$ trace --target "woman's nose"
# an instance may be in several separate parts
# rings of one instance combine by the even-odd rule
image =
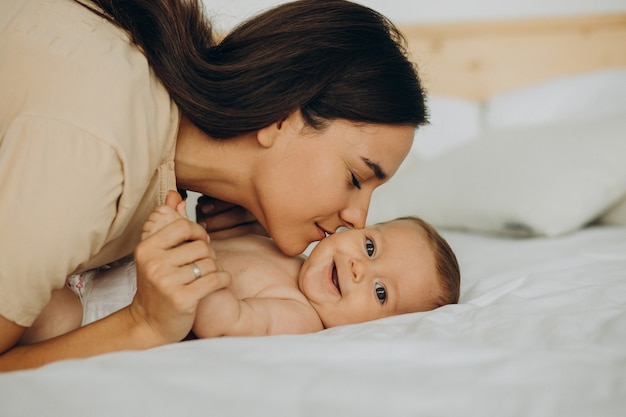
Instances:
[[[348,206],[339,212],[339,216],[343,226],[350,228],[355,228],[359,229],[365,227],[372,191],[368,192],[364,190],[360,190],[359,195],[352,199],[348,205]]]

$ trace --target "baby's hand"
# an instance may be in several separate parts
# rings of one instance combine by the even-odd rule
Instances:
[[[186,204],[177,192],[171,191],[167,194],[165,205],[157,207],[150,215],[143,227],[142,234],[142,240],[146,240],[145,239],[172,222],[181,218],[187,219],[186,208]]]
[[[144,240],[169,224],[179,219],[184,218],[177,211],[166,205],[164,205],[156,208],[150,215],[148,219],[144,224],[142,232],[142,240]]]

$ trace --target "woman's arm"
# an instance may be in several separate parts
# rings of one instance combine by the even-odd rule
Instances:
[[[128,307],[104,319],[61,336],[41,342],[29,345],[14,346],[0,356],[0,371],[18,370],[38,367],[59,360],[73,358],[84,358],[103,353],[122,350],[145,349],[167,343],[160,338],[156,332],[144,323],[136,321]],[[0,318],[0,332],[3,336],[3,340],[5,349],[15,344],[25,329],[11,322],[4,318]]]
[[[61,289],[53,291],[49,302],[39,315],[33,324],[24,332],[19,341],[21,345],[31,344],[56,337],[81,327],[83,310],[81,302],[77,295],[67,286]]]
[[[26,329],[0,317],[0,371],[14,370],[37,367],[61,359],[90,357],[98,354],[122,350],[139,350],[180,341],[187,335],[192,325],[199,300],[211,293],[230,284],[230,276],[217,270],[214,253],[208,242],[208,236],[202,227],[189,221],[181,219],[168,225],[140,243],[135,251],[137,270],[137,293],[131,305],[99,321],[52,339],[26,346],[14,346]],[[204,274],[195,279],[190,263],[196,263]]]

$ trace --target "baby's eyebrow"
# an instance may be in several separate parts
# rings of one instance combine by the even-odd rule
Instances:
[[[362,159],[367,166],[372,170],[377,178],[381,180],[385,180],[388,176],[382,169],[379,164],[367,158],[363,157],[362,158]]]

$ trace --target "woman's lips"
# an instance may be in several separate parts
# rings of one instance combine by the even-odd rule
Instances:
[[[332,232],[330,232],[321,227],[320,225],[316,223],[316,228],[317,226],[319,236],[319,240],[321,240],[328,236],[332,234]]]
[[[322,240],[323,239],[326,237],[326,233],[325,232],[320,226],[316,224],[316,226],[318,230],[318,240]]]

